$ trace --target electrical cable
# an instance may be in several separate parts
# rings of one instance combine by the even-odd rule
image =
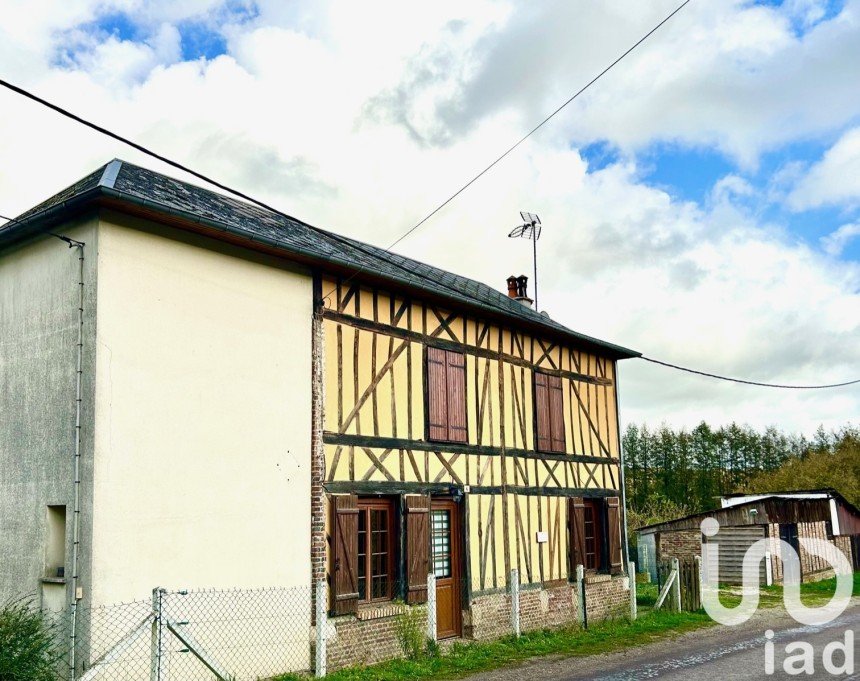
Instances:
[[[641,355],[638,359],[666,367],[693,374],[735,383],[763,387],[782,389],[805,390],[837,388],[856,384],[860,383],[860,379],[852,380],[839,383],[815,385],[790,385],[759,382],[729,377],[684,367]]]

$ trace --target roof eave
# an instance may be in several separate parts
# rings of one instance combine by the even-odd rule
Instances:
[[[128,194],[104,185],[99,185],[50,208],[30,216],[18,223],[15,230],[6,239],[0,229],[0,250],[31,237],[84,209],[97,205],[116,209],[152,219],[164,216],[171,218],[170,225],[197,232],[210,237],[288,257],[312,267],[353,276],[356,268],[322,258],[311,251],[298,248],[288,248],[277,240],[235,229],[224,223],[189,212],[167,207],[160,203]],[[639,357],[641,353],[617,345],[583,337],[572,332],[568,334],[528,320],[514,319],[500,311],[488,310],[485,306],[457,298],[444,296],[381,274],[364,271],[361,278],[408,290],[419,295],[476,311],[483,316],[511,325],[527,328],[546,337],[556,337],[584,349],[595,350],[612,359],[618,360]]]

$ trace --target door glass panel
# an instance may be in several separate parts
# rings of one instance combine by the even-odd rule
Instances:
[[[432,515],[432,539],[433,567],[434,573],[437,578],[451,577],[451,514],[449,510],[433,510]]]

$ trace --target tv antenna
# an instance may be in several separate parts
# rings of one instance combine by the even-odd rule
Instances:
[[[537,260],[537,242],[541,234],[542,227],[540,218],[535,214],[522,211],[520,213],[523,224],[516,227],[509,233],[508,238],[524,238],[533,240],[534,289],[534,296],[535,310],[539,312],[538,303]]]

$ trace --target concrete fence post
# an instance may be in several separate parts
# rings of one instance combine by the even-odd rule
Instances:
[[[773,585],[773,569],[772,554],[768,549],[765,553],[765,560],[766,582],[767,587]]]
[[[152,590],[152,615],[150,653],[150,681],[160,681],[161,677],[162,637],[162,589],[158,587]]]
[[[520,588],[519,571],[515,567],[510,574],[511,590],[512,628],[515,637],[519,638],[521,633],[520,628]]]
[[[580,564],[576,566],[576,578],[578,605],[578,617],[580,625],[584,628],[587,628],[587,606],[584,573],[584,566]]]
[[[635,621],[638,615],[637,608],[637,588],[635,564],[632,560],[628,564],[628,576],[630,588],[629,590],[630,604],[630,617],[631,621]]]
[[[321,678],[327,675],[327,610],[326,605],[328,601],[327,594],[327,585],[325,580],[321,579],[316,582],[316,619],[316,637],[315,664],[314,668],[316,677]]]
[[[427,628],[426,635],[428,640],[436,642],[437,638],[437,607],[436,584],[436,577],[434,573],[430,573],[427,577]]]
[[[679,559],[673,557],[672,562],[672,569],[675,575],[674,581],[672,585],[674,612],[681,612],[682,607],[681,604],[681,588],[680,583],[681,579]]]

